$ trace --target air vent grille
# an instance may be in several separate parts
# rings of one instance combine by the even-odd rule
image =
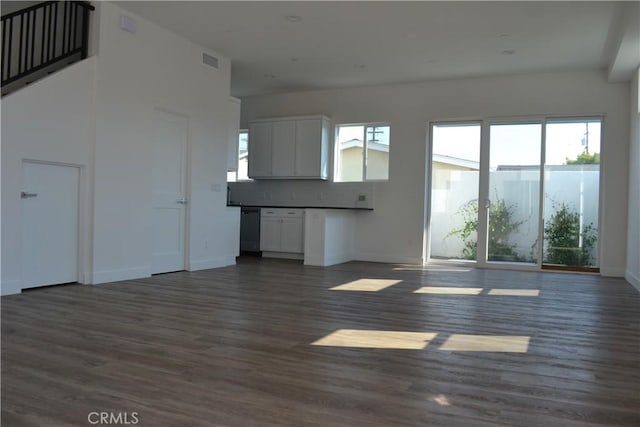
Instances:
[[[218,65],[219,61],[218,58],[203,52],[203,54],[202,59],[204,64],[208,65],[217,69],[218,69]]]

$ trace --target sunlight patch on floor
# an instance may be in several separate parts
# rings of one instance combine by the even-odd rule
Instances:
[[[494,288],[489,291],[487,295],[511,296],[539,296],[541,290],[531,289],[504,289]]]
[[[440,394],[436,396],[433,396],[430,400],[435,403],[441,406],[450,406],[451,404],[449,400],[446,395]]]
[[[323,346],[360,348],[399,349],[405,349],[420,350],[425,348],[437,335],[437,333],[394,331],[362,330],[344,329],[340,329],[312,343],[312,345]]]
[[[482,292],[483,288],[471,288],[449,287],[422,287],[417,290],[413,293],[436,294],[440,294],[463,295],[478,295]]]
[[[399,283],[403,280],[383,279],[361,279],[330,288],[330,290],[351,291],[377,292],[384,289]]]
[[[483,352],[503,352],[526,353],[528,349],[530,337],[526,336],[508,336],[486,335],[471,335],[453,334],[440,346],[439,350],[456,351]]]

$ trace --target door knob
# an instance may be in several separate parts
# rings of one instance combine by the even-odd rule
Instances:
[[[178,200],[177,199],[177,203],[182,204],[184,205],[188,203],[188,200],[184,197],[183,197]]]
[[[24,199],[37,197],[39,195],[36,193],[31,193],[22,191],[21,194],[21,198]]]

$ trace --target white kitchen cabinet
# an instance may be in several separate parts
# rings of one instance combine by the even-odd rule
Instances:
[[[257,179],[328,179],[329,139],[329,119],[324,116],[301,116],[270,119],[259,119],[250,123],[249,146],[249,177]]]
[[[296,144],[296,122],[292,120],[285,121],[277,121],[273,123],[272,138],[272,176],[294,176]]]
[[[295,176],[299,178],[308,177],[312,178],[317,177],[322,177],[326,178],[328,174],[329,125],[328,120],[316,119],[296,120],[296,139],[295,162]]]
[[[261,211],[260,250],[264,252],[286,253],[293,254],[302,254],[304,251],[304,209],[294,209],[276,208],[272,209],[264,208]]]
[[[283,217],[281,225],[281,249],[283,252],[298,253],[304,253],[304,219],[301,217]]]
[[[260,251],[280,251],[281,246],[282,220],[280,217],[262,215],[260,227]]]
[[[249,129],[249,147],[248,174],[250,178],[260,177],[264,178],[272,176],[272,149],[273,123],[269,122],[259,122],[257,123],[251,123]]]

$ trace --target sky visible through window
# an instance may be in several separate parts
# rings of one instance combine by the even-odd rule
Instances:
[[[589,153],[600,153],[601,122],[597,120],[592,121],[556,122],[547,121],[546,136],[546,165],[565,165],[567,159],[574,159],[588,148]],[[519,124],[515,123],[506,125],[493,125],[491,133],[492,154],[490,168],[494,169],[500,165],[522,165],[522,159],[529,159],[525,164],[539,165],[540,153],[540,140],[541,126],[533,124]],[[479,162],[480,133],[481,129],[480,124],[456,125],[433,126],[433,153],[472,161]]]
[[[356,139],[362,141],[364,130],[364,125],[343,125],[338,128],[338,142],[340,143]],[[367,128],[367,135],[368,141],[371,141],[372,135],[371,130],[375,129],[376,137],[376,142],[385,145],[389,145],[389,133],[390,127],[387,125],[375,126],[369,125]]]

